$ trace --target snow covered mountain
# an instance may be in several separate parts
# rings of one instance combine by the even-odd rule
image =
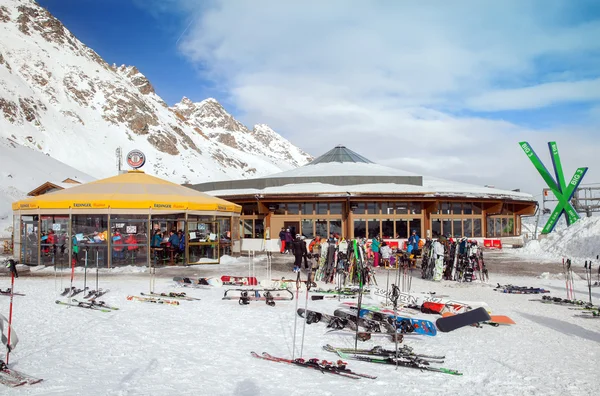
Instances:
[[[0,238],[10,238],[12,223],[12,202],[26,197],[27,193],[46,182],[51,182],[58,185],[67,178],[82,183],[93,181],[94,178],[34,149],[22,146],[9,139],[0,138],[0,185]]]
[[[250,130],[225,111],[215,99],[208,99],[196,104],[185,98],[171,109],[157,94],[151,83],[136,67],[109,65],[95,52],[83,44],[47,11],[32,0],[0,0],[0,136],[43,153],[83,172],[98,178],[115,175],[115,149],[120,146],[125,154],[136,147],[147,155],[146,172],[180,183],[259,176],[293,168],[308,162],[312,158],[265,125],[258,125]],[[3,157],[0,165],[7,166]]]

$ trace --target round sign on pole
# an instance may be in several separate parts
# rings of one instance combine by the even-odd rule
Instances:
[[[135,169],[141,168],[145,163],[146,159],[145,155],[139,150],[136,150],[138,149],[130,151],[127,155],[126,160],[128,165]]]

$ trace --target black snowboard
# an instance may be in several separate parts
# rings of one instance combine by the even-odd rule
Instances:
[[[388,321],[379,321],[363,318],[358,318],[358,320],[355,312],[348,311],[339,309],[334,310],[334,316],[342,318],[347,319],[355,323],[360,327],[364,329],[369,332],[379,333],[389,333],[393,334],[395,330],[393,324]]]
[[[465,326],[471,325],[475,323],[490,321],[492,319],[485,308],[481,307],[461,314],[440,318],[436,320],[436,325],[440,332],[449,332]]]
[[[352,330],[356,330],[356,323],[348,319],[342,318],[319,312],[309,310],[305,312],[305,310],[300,307],[297,311],[298,315],[306,319],[306,323],[310,324],[315,323],[322,322],[326,324],[328,328],[339,329],[343,329],[347,328]]]

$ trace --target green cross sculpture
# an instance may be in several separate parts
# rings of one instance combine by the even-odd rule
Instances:
[[[531,147],[528,142],[519,142],[519,144],[524,151],[556,197],[558,201],[557,205],[543,229],[541,234],[547,234],[553,231],[560,216],[564,213],[568,225],[572,224],[579,219],[579,215],[573,207],[570,202],[577,188],[581,182],[588,169],[587,167],[578,168],[567,186],[566,185],[556,142],[549,142],[548,145],[552,160],[556,178],[555,180]]]

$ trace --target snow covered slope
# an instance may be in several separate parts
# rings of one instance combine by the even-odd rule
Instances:
[[[569,227],[563,226],[559,227],[545,238],[539,241],[535,240],[529,242],[524,248],[514,250],[514,254],[551,260],[561,261],[563,257],[571,259],[581,264],[586,260],[595,259],[597,255],[600,255],[600,217],[585,217]]]
[[[156,94],[152,85],[136,67],[109,65],[95,52],[82,43],[48,12],[32,0],[0,0],[0,137],[8,137],[18,143],[47,154],[56,159],[97,178],[115,174],[115,148],[122,147],[124,154],[134,148],[141,149],[147,156],[146,172],[180,183],[258,176],[289,169],[308,162],[311,157],[265,126],[257,126],[251,131],[233,118],[213,98],[197,104],[185,100],[172,109]]]
[[[10,237],[12,221],[12,202],[26,197],[26,194],[35,188],[48,181],[55,183],[59,183],[68,178],[84,183],[95,180],[94,178],[36,150],[19,145],[8,139],[0,138],[0,238]]]

